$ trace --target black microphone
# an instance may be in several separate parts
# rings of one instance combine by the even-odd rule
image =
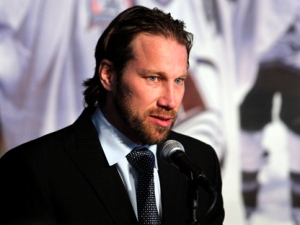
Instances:
[[[173,140],[167,140],[162,146],[160,151],[160,155],[163,160],[168,163],[170,163],[176,167],[183,173],[191,180],[197,182],[195,183],[199,184],[207,191],[211,194],[215,194],[215,189],[211,184],[201,169],[200,169],[194,164],[192,162],[187,156],[185,152],[184,148],[180,142]]]

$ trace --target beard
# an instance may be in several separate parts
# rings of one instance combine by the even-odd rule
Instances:
[[[117,110],[124,124],[132,135],[144,144],[154,145],[155,144],[159,144],[163,143],[166,139],[170,131],[173,126],[177,116],[177,112],[174,110],[170,110],[160,107],[154,107],[146,111],[141,115],[139,115],[139,110],[132,105],[131,98],[127,84],[124,83],[121,78],[119,82],[117,82],[117,94],[114,103]],[[163,127],[153,124],[150,125],[145,122],[150,115],[157,115],[172,116],[173,120],[169,127]]]

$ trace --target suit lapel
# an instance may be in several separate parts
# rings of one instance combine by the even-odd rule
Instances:
[[[121,225],[132,225],[137,223],[136,217],[132,208],[127,192],[115,166],[109,166],[105,157],[98,138],[97,132],[88,116],[86,111],[85,111],[73,125],[75,134],[75,138],[73,141],[75,144],[74,148],[66,148],[70,156],[77,165],[83,174],[94,189],[97,194],[108,210],[116,224]]]

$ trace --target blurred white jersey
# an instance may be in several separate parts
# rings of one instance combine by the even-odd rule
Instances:
[[[259,64],[263,60],[267,60],[267,57],[274,57],[274,54],[278,54],[278,51],[281,47],[280,54],[285,54],[284,51],[288,51],[277,44],[277,47],[270,52],[270,49],[275,46],[277,41],[283,41],[282,37],[293,23],[296,23],[300,10],[299,6],[300,1],[296,0],[263,0],[252,0],[250,1],[240,0],[236,2],[235,14],[233,19],[236,64],[237,84],[240,91],[238,97],[240,101],[244,95],[254,83]],[[299,38],[295,40],[299,45]],[[289,37],[290,40],[294,38]]]
[[[38,137],[44,134],[54,131],[72,123],[79,115],[83,109],[82,80],[93,76],[95,67],[94,50],[96,43],[102,31],[117,14],[131,5],[131,1],[63,0],[20,0],[18,1],[0,1],[0,103],[1,132],[3,136],[6,151],[22,143]]]

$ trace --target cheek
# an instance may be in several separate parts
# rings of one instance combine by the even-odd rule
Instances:
[[[184,96],[185,90],[184,86],[183,88],[179,88],[175,93],[176,103],[178,104],[178,108],[181,104]]]
[[[157,98],[153,92],[148,92],[144,90],[144,91],[137,93],[135,93],[137,94],[132,96],[132,105],[133,103],[136,107],[138,109],[143,111],[148,109],[154,106],[156,106],[156,102],[158,98]]]
[[[150,97],[147,93],[146,91],[140,90],[139,89],[130,87],[130,85],[128,85],[125,90],[127,91],[123,92],[123,99],[125,100],[127,107],[131,108],[132,112],[139,113],[146,107],[148,99],[147,100],[147,95]]]
[[[140,83],[139,87],[136,88],[133,95],[136,100],[137,101],[142,105],[147,105],[151,104],[157,100],[159,98],[160,94],[160,93],[158,89],[157,90],[152,88],[148,88],[147,86],[142,86]]]

